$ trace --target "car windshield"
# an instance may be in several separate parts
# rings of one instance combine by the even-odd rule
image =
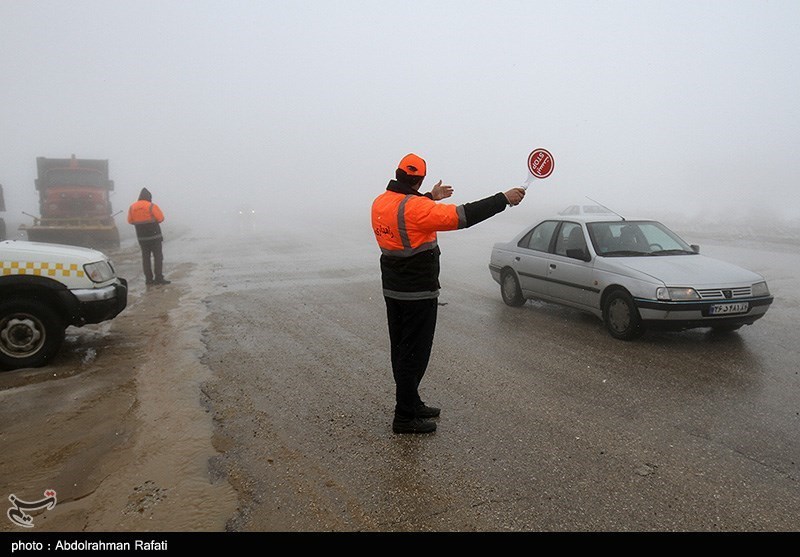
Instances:
[[[651,221],[616,221],[612,222],[594,222],[586,224],[596,253],[600,256],[611,257],[644,256],[694,255],[695,251],[676,234],[659,222]]]

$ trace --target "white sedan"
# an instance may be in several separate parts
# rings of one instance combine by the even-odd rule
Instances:
[[[764,316],[773,300],[764,277],[752,271],[699,254],[699,246],[691,246],[661,223],[651,220],[625,220],[621,216],[607,215],[556,216],[522,231],[509,242],[496,243],[492,249],[489,267],[492,278],[500,285],[503,301],[510,306],[522,306],[529,299],[538,299],[568,306],[589,312],[602,319],[609,333],[617,339],[630,340],[638,337],[648,328],[665,328],[675,330],[708,327],[721,331],[732,331],[753,323]]]

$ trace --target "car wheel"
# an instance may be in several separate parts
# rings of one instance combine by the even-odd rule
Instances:
[[[61,347],[65,336],[65,326],[57,313],[44,303],[34,300],[17,300],[0,303],[0,369],[10,370],[28,367],[40,367],[46,364],[54,357]]]
[[[503,271],[501,282],[501,292],[503,300],[507,305],[514,307],[522,306],[526,301],[522,294],[517,277],[514,272],[510,270]]]
[[[608,295],[604,304],[603,315],[606,328],[613,337],[622,340],[631,340],[640,336],[644,331],[640,315],[630,294],[623,290],[616,290]]]

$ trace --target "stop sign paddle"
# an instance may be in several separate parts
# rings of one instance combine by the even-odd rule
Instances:
[[[533,150],[528,157],[528,170],[531,176],[540,179],[548,178],[552,173],[554,169],[554,160],[550,152],[542,148],[538,148]],[[528,182],[523,186],[527,189]]]

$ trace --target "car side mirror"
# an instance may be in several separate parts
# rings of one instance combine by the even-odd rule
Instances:
[[[693,244],[690,246],[695,253],[700,253],[700,246],[696,244]]]
[[[566,249],[566,255],[571,258],[582,260],[586,262],[591,260],[589,253],[585,250],[581,248],[577,248],[573,249]]]

